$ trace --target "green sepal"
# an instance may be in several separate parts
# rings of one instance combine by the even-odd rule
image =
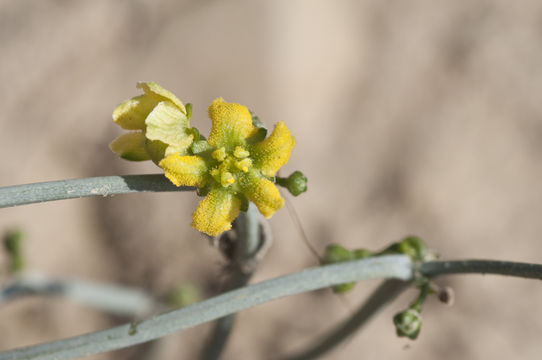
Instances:
[[[263,128],[264,127],[259,127],[255,133],[254,135],[247,139],[247,143],[250,144],[254,144],[258,143],[262,141],[266,138],[267,134],[267,129]]]
[[[211,188],[208,184],[207,186],[201,188],[197,188],[196,191],[197,195],[201,197],[205,197],[210,192]]]
[[[188,104],[185,104],[186,115],[188,120],[190,120],[192,115],[192,104],[190,103],[186,103]]]
[[[260,128],[265,128],[265,126],[263,123],[255,113],[251,111],[249,111],[252,119],[252,122],[253,126]]]
[[[256,116],[251,110],[250,113],[252,120],[252,125],[257,128],[257,130],[254,135],[247,139],[248,144],[254,144],[262,141],[266,138],[267,134],[267,130],[265,126],[258,116]]]
[[[191,153],[195,155],[214,150],[214,147],[209,144],[206,140],[200,140],[198,141],[194,141],[191,146]]]
[[[187,128],[186,131],[187,135],[193,135],[193,142],[199,141],[200,139],[200,134],[198,129],[193,127],[189,128]]]

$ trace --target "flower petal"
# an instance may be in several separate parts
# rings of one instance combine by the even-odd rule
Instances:
[[[272,181],[256,175],[253,171],[242,178],[240,183],[243,194],[258,207],[261,214],[268,218],[269,218],[284,205],[284,200],[281,196],[278,189]]]
[[[178,154],[174,154],[164,158],[164,159],[159,162],[159,166],[164,169],[165,175],[171,182],[177,186],[194,186],[201,187],[205,186],[206,180],[207,166],[202,158],[198,156],[182,156]]]
[[[295,145],[295,139],[289,130],[283,122],[278,122],[270,136],[261,142],[254,145],[250,148],[251,155],[254,160],[254,166],[260,169],[262,174],[268,177],[273,177],[280,168],[281,167],[288,162],[292,150]]]
[[[158,97],[145,95],[140,95],[124,102],[115,107],[113,114],[113,121],[125,129],[130,130],[145,130],[145,119],[159,101]]]
[[[140,161],[149,160],[150,157],[145,148],[145,135],[141,132],[133,132],[131,133],[123,134],[114,140],[110,145],[111,150],[116,153],[121,157],[127,160],[136,161]]]
[[[216,188],[211,190],[208,194],[199,204],[193,214],[193,219],[192,226],[198,230],[212,236],[216,236],[232,227],[231,223],[237,216],[240,210],[241,200],[232,193],[225,189]]]
[[[165,152],[168,147],[168,145],[158,140],[151,140],[147,138],[145,142],[145,146],[148,154],[153,162],[157,165],[159,164],[162,159],[166,156]]]
[[[184,113],[170,101],[162,101],[156,105],[150,114],[146,118],[145,123],[147,126],[146,137],[151,140],[159,140],[166,144],[171,145],[179,152],[186,150],[189,147],[193,140],[193,134],[188,135],[186,130],[189,126],[189,121]]]
[[[167,90],[163,88],[155,82],[139,82],[136,87],[143,90],[147,95],[151,95],[153,97],[157,95],[162,98],[158,101],[168,100],[175,104],[186,116],[186,110],[183,104],[174,94]]]
[[[255,132],[256,128],[252,124],[252,118],[249,111],[245,106],[238,104],[225,102],[221,97],[212,102],[208,109],[208,114],[212,121],[212,128],[208,140],[209,144],[218,148],[225,147],[230,153],[238,145],[244,144],[246,138],[251,136]]]

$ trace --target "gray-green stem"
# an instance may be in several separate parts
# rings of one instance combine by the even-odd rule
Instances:
[[[149,174],[144,175],[107,176],[79,179],[65,180],[0,187],[0,208],[50,201],[95,196],[108,196],[131,193],[142,192],[159,192],[192,191],[196,188],[183,186],[177,187],[170,182],[163,174]]]
[[[260,233],[260,227],[259,212],[253,203],[250,203],[247,212],[241,212],[235,222],[234,228],[237,233],[235,245],[234,259],[231,264],[232,268],[232,273],[225,290],[227,291],[245,286],[250,279],[253,273],[254,256],[261,245],[262,237]],[[232,314],[218,319],[209,340],[204,346],[202,359],[207,360],[216,360],[220,358],[225,348],[233,327],[235,319],[235,314]]]

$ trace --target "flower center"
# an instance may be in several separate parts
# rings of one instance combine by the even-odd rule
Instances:
[[[218,148],[212,152],[212,157],[219,162],[219,165],[211,170],[210,173],[213,178],[224,187],[227,187],[233,184],[238,176],[248,172],[252,165],[252,159],[249,157],[250,153],[244,148],[240,146],[236,146],[233,153],[229,154],[224,147]]]

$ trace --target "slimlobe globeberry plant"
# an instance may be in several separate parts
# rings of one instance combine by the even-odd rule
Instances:
[[[205,196],[193,214],[192,227],[213,237],[229,229],[240,211],[248,211],[248,200],[254,203],[262,215],[269,218],[285,204],[275,184],[277,171],[288,161],[296,140],[283,122],[278,122],[270,136],[266,138],[267,132],[244,105],[226,102],[221,98],[214,100],[208,108],[212,126],[208,139],[201,136],[198,130],[190,126],[191,106],[186,106],[174,95],[157,84],[151,82],[137,84],[145,93],[126,101],[116,107],[112,119],[124,129],[137,131],[122,135],[111,143],[111,149],[125,159],[135,161],[152,160],[163,169],[166,177],[177,186],[196,186],[199,194]],[[302,175],[301,191],[294,191],[296,195],[306,190],[306,178]],[[299,183],[299,176],[295,176],[292,182]],[[288,179],[281,179],[280,184],[288,183]]]
[[[113,141],[109,147],[125,160],[136,161],[151,160],[163,170],[163,174],[117,176],[68,180],[0,187],[0,208],[48,201],[102,195],[124,194],[145,191],[195,191],[203,198],[192,215],[192,227],[210,236],[226,257],[232,275],[223,294],[188,306],[102,331],[0,353],[0,360],[15,359],[66,359],[110,351],[161,338],[174,332],[218,319],[201,359],[220,359],[233,323],[232,318],[239,311],[282,297],[328,287],[339,293],[350,291],[357,281],[364,279],[387,279],[344,323],[302,352],[294,356],[276,355],[289,360],[314,359],[322,356],[361,328],[373,315],[411,284],[418,289],[419,295],[407,308],[393,317],[397,335],[415,340],[422,330],[422,307],[431,294],[442,293],[431,277],[445,274],[476,273],[508,275],[542,280],[542,265],[483,260],[434,261],[434,255],[419,237],[408,236],[378,251],[361,248],[350,250],[338,244],[330,244],[320,257],[319,251],[313,251],[320,260],[320,266],[251,285],[247,285],[258,261],[271,243],[265,220],[256,215],[258,211],[266,218],[270,218],[285,202],[276,185],[287,188],[295,197],[307,190],[307,179],[299,170],[286,177],[276,176],[279,169],[288,162],[296,141],[283,122],[278,122],[269,136],[261,121],[244,106],[218,98],[209,105],[208,114],[213,124],[207,139],[191,124],[192,106],[181,102],[175,95],[153,82],[144,82],[136,85],[143,93],[120,104],[113,110],[113,121],[128,131]],[[189,299],[167,304],[142,291],[115,286],[43,277],[37,278],[26,274],[22,231],[12,231],[5,234],[3,241],[12,281],[0,290],[0,304],[31,294],[54,295],[77,300],[114,315],[139,316],[188,303],[197,297],[193,292],[177,293],[175,297]],[[438,296],[445,303],[450,296]]]

